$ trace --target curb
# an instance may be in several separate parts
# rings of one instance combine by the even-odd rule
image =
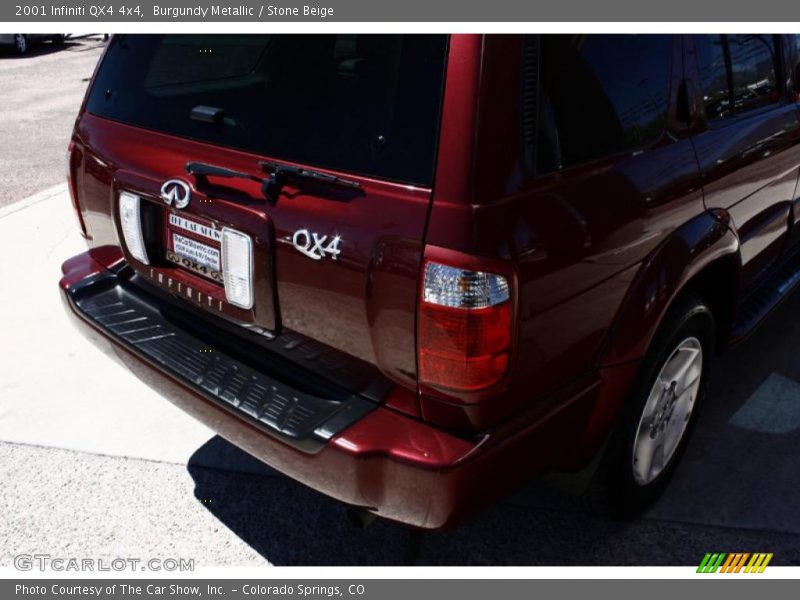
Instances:
[[[0,219],[4,218],[29,207],[67,192],[67,183],[63,182],[54,186],[50,187],[24,199],[4,207],[0,208]]]

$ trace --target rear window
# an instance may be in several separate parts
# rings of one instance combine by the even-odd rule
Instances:
[[[779,68],[776,41],[773,35],[738,34],[734,35],[699,35],[694,38],[703,88],[705,112],[710,120],[725,118],[735,114],[757,109],[779,101],[781,97],[777,75]]]
[[[547,173],[619,153],[637,150],[652,144],[660,138],[666,125],[670,71],[670,37],[665,35],[547,35],[527,37],[524,58],[523,95],[523,120],[526,160],[534,172]]]
[[[427,186],[432,184],[447,43],[446,35],[350,35],[115,35],[89,94],[87,110],[94,115],[149,129],[296,162],[400,182]],[[206,120],[198,116],[197,107],[205,107]]]

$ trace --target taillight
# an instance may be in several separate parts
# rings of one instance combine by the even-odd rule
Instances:
[[[119,208],[120,222],[124,240],[127,248],[133,257],[142,263],[149,264],[149,260],[144,239],[141,216],[141,206],[140,197],[134,194],[127,192],[121,192],[119,198]]]
[[[223,227],[222,232],[221,252],[224,277],[224,286],[227,300],[232,304],[248,310],[252,307],[254,302],[253,285],[253,256],[252,241],[249,236],[233,229]]]
[[[418,354],[420,383],[447,390],[471,392],[488,388],[502,379],[509,368],[512,339],[513,308],[511,284],[507,275],[475,269],[473,265],[461,266],[428,260],[424,264],[423,284],[418,321]]]

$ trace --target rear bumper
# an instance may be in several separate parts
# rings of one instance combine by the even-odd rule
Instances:
[[[135,319],[162,314],[156,298],[126,280],[125,269],[117,275],[87,253],[65,262],[60,286],[65,307],[79,329],[93,342],[124,362],[129,369],[180,407],[236,445],[285,474],[347,504],[366,508],[380,516],[423,528],[442,528],[512,491],[533,474],[553,464],[555,452],[564,445],[566,431],[579,432],[596,399],[596,385],[590,386],[560,408],[532,422],[471,439],[453,435],[363,398],[343,395],[340,390],[298,389],[272,374],[257,371],[215,348],[208,348],[216,362],[180,361],[176,367],[166,353],[189,354],[201,351],[189,342],[196,339],[169,320],[164,324],[174,344],[166,348],[149,342],[130,325],[120,326],[122,320],[101,307],[111,293],[123,298],[126,310],[135,304],[143,313],[130,315]],[[254,387],[272,388],[271,398],[255,408],[243,395],[233,401],[226,383],[207,384],[212,369],[247,375]],[[276,397],[307,409],[297,419],[284,409],[286,402],[269,405]]]

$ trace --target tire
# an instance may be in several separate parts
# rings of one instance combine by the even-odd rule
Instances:
[[[712,311],[699,295],[689,294],[680,299],[670,310],[654,338],[609,440],[597,471],[586,493],[589,506],[597,513],[616,519],[626,519],[635,516],[651,504],[662,494],[675,470],[685,449],[697,419],[697,413],[705,395],[714,351],[715,329]]]
[[[30,47],[27,35],[23,34],[14,34],[14,46],[15,50],[18,55],[23,55],[28,52]]]

